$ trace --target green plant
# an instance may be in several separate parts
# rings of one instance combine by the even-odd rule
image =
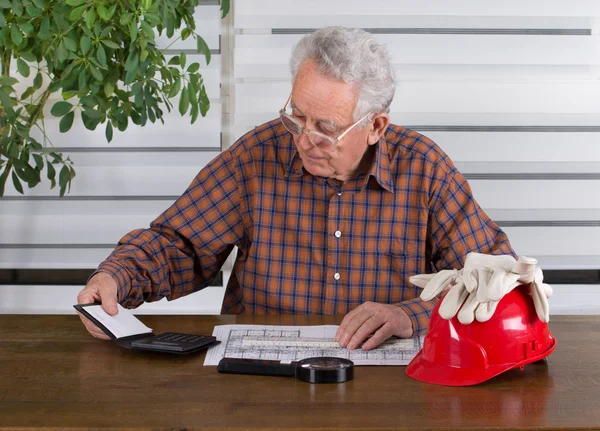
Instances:
[[[197,33],[193,13],[200,0],[0,0],[0,197],[4,194],[6,183],[10,175],[17,191],[23,193],[22,181],[31,188],[40,183],[44,169],[53,189],[57,183],[57,165],[60,195],[70,188],[75,172],[72,161],[55,150],[47,136],[44,123],[44,107],[51,93],[61,92],[62,100],[52,104],[51,114],[61,118],[59,128],[61,132],[69,132],[78,111],[86,128],[92,130],[104,123],[107,142],[112,140],[114,128],[124,132],[130,121],[139,126],[159,120],[163,122],[163,107],[169,111],[174,107],[170,99],[180,95],[178,108],[181,115],[190,114],[192,124],[209,110],[209,102],[198,63],[187,64],[185,52],[166,61],[165,50],[156,48],[155,37],[164,33],[170,38],[181,28],[180,39],[196,38],[198,51],[210,62],[210,50],[203,38]],[[221,0],[223,18],[229,11],[229,0]],[[10,76],[11,61],[16,61],[17,76]],[[40,143],[32,134],[33,129],[39,129]]]

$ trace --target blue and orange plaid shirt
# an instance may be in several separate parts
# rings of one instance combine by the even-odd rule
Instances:
[[[214,279],[234,246],[238,247],[236,262],[227,286],[221,312],[231,314],[246,313],[345,314],[366,301],[393,304],[403,308],[411,319],[415,335],[426,330],[434,301],[426,302],[419,299],[420,289],[409,282],[409,276],[451,268],[462,268],[467,253],[473,251],[491,254],[514,254],[506,235],[479,207],[466,180],[440,148],[428,138],[403,127],[390,125],[376,146],[372,164],[369,170],[344,183],[330,178],[316,177],[305,171],[290,134],[277,119],[258,127],[241,138],[202,169],[182,196],[146,229],[134,230],[121,239],[116,249],[97,269],[111,274],[118,281],[120,302],[129,308],[165,297],[171,300],[202,289]]]

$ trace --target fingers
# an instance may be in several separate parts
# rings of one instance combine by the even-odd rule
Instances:
[[[355,337],[357,330],[362,326],[365,321],[369,319],[372,314],[365,312],[366,304],[369,303],[365,303],[353,310],[345,316],[336,334],[335,340],[339,343],[341,347],[345,347],[352,349],[357,347],[364,339],[357,343]],[[366,338],[371,332],[364,337]],[[352,339],[355,341],[351,343]],[[350,347],[355,345],[356,347]]]
[[[420,296],[425,302],[431,300],[440,294],[452,281],[456,280],[458,274],[458,270],[442,270],[435,274],[423,290]]]
[[[464,283],[462,280],[458,280],[456,285],[453,286],[444,297],[440,305],[439,312],[440,316],[445,319],[448,320],[454,317],[467,298],[470,294],[464,287]]]
[[[421,288],[425,288],[429,282],[434,276],[436,274],[418,274],[420,275],[409,276],[409,281],[413,284]]]
[[[85,288],[78,294],[77,299],[78,304],[100,303],[105,311],[110,315],[115,315],[118,313],[117,302],[117,284],[108,273],[98,273],[91,278]],[[97,338],[106,340],[111,339],[104,332],[88,319],[78,313],[82,322],[89,333],[93,336]]]
[[[477,292],[470,292],[458,314],[458,320],[463,324],[469,324],[473,322],[475,318],[475,311],[479,303],[477,300]]]
[[[412,323],[406,312],[396,305],[367,302],[353,310],[345,317],[336,334],[336,341],[343,347],[350,349],[356,349],[364,342],[362,349],[367,350],[372,349],[394,335],[406,338],[412,336]]]
[[[388,339],[394,335],[394,328],[392,322],[387,322],[377,330],[362,346],[362,350],[370,350],[378,346]]]
[[[94,337],[99,339],[108,340],[111,338],[107,335],[101,330],[92,322],[84,316],[82,315],[78,312],[78,314],[87,331]]]

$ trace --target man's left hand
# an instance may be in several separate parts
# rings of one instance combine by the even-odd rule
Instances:
[[[336,333],[335,340],[339,342],[340,346],[350,349],[356,349],[364,342],[361,349],[366,350],[373,349],[392,336],[403,338],[407,338],[411,337],[413,333],[412,324],[409,317],[403,309],[395,305],[370,302],[365,302],[347,314],[344,318]]]

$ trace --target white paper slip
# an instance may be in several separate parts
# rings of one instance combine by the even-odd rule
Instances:
[[[135,317],[130,310],[124,308],[119,304],[117,304],[118,310],[118,314],[114,316],[111,316],[104,311],[100,305],[85,306],[85,310],[109,330],[117,339],[134,335],[147,333],[151,333],[152,329],[148,327]]]
[[[213,335],[222,343],[210,347],[205,359],[204,365],[217,365],[222,357],[273,360],[284,362],[296,361],[310,357],[336,357],[350,359],[357,365],[407,365],[421,349],[423,342],[423,337],[416,337],[408,339],[391,338],[376,348],[368,351],[360,349],[350,350],[342,347],[334,339],[338,326],[333,325],[311,326],[234,325],[219,325],[214,328]]]

